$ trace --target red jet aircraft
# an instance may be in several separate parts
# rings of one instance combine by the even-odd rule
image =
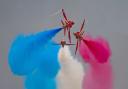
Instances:
[[[75,55],[80,44],[81,40],[83,40],[83,36],[84,32],[83,29],[85,22],[85,18],[84,20],[81,27],[79,32],[77,32],[73,33],[77,40],[75,53]]]
[[[60,45],[63,47],[66,45],[76,45],[74,44],[65,43],[67,42],[64,40],[60,40],[62,41],[58,44],[56,42],[56,45]]]
[[[61,22],[62,23],[64,30],[64,37],[66,35],[66,31],[68,31],[68,35],[69,41],[71,44],[71,39],[70,30],[75,23],[67,18],[66,14],[65,13],[64,9],[62,9],[62,13],[64,18],[64,22],[62,19]]]

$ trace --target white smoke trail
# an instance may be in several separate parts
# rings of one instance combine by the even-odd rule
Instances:
[[[83,69],[82,64],[75,59],[73,58],[71,54],[68,46],[64,46],[66,47],[60,49],[59,53],[58,57],[59,55],[60,66],[61,64],[61,69],[57,76],[57,83],[58,89],[82,89],[82,82],[84,74],[84,70]]]

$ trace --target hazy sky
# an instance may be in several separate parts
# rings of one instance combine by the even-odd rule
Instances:
[[[109,40],[112,50],[113,54],[111,58],[115,75],[115,89],[127,89],[128,87],[128,57],[127,59],[128,51],[128,1],[126,0],[0,0],[0,53],[0,89],[23,89],[23,86],[20,77],[13,76],[9,69],[8,64],[8,51],[12,41],[16,35],[20,34],[21,33],[28,34],[41,31],[45,28],[50,28],[61,25],[60,24],[60,15],[49,16],[56,12],[62,8],[64,8],[67,14],[71,19],[75,21],[75,25],[72,30],[72,32],[77,31],[80,27],[82,21],[85,17],[86,16],[88,20],[87,22],[86,29],[87,33],[94,35],[94,36],[101,35],[102,35]],[[58,37],[63,38],[62,35],[62,31],[58,36]],[[71,47],[72,51],[74,51],[73,47],[72,49]],[[60,40],[62,39],[58,39],[56,40]]]

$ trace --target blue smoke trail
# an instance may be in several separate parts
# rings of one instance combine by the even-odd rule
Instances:
[[[32,74],[28,76],[27,77],[26,81],[25,82],[25,89],[56,89],[56,83],[55,78],[50,78],[45,75],[44,74],[44,73],[39,70],[38,70]]]
[[[16,38],[12,44],[12,45],[9,52],[8,59],[9,65],[12,72],[16,75],[26,75],[34,71],[38,65],[40,60],[39,56],[41,56],[40,53],[41,52],[43,51],[43,47],[47,44],[48,41],[52,39],[52,37],[53,37],[63,28],[57,28],[53,29],[46,31],[41,32],[33,35],[25,36],[24,35],[20,35]],[[41,48],[42,50],[42,51],[40,50]]]
[[[28,75],[27,75],[26,79],[25,84],[26,89],[56,89],[56,82],[55,78],[60,68],[60,66],[58,60],[58,53],[60,48],[61,47],[57,45],[53,45],[52,42],[49,42],[46,46],[39,50],[45,49],[43,50],[44,51],[39,53],[43,55],[40,55],[39,58],[41,59],[39,68],[38,68],[32,73]]]
[[[53,42],[49,42],[46,46],[45,44],[45,47],[44,47],[40,57],[41,59],[40,66],[39,66],[41,70],[46,74],[44,75],[48,75],[47,76],[52,78],[55,77],[60,67],[58,60],[58,54],[60,47],[59,45],[53,45]]]

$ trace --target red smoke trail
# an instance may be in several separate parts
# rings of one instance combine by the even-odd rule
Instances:
[[[90,44],[86,44],[83,40],[81,43],[79,51],[85,62],[87,62],[89,65],[85,75],[84,74],[83,85],[83,89],[113,89],[113,75],[112,66],[110,62],[109,57],[111,55],[111,51],[109,46],[107,42],[103,38],[93,39],[89,37],[85,39],[88,39],[88,41],[92,41],[93,44],[91,44],[91,47]],[[104,57],[107,58],[103,63],[101,59],[102,58],[103,58],[104,61]],[[96,49],[94,53],[94,49],[93,52],[91,51],[93,48]],[[98,59],[95,58],[100,58],[100,62]],[[99,52],[103,51],[103,54]],[[97,55],[102,57],[96,57],[96,56],[98,56]],[[99,45],[94,45],[97,44]],[[99,46],[101,47],[96,47]],[[90,48],[88,47],[90,46]],[[105,51],[107,52],[104,52]],[[95,55],[94,54],[95,52]]]

